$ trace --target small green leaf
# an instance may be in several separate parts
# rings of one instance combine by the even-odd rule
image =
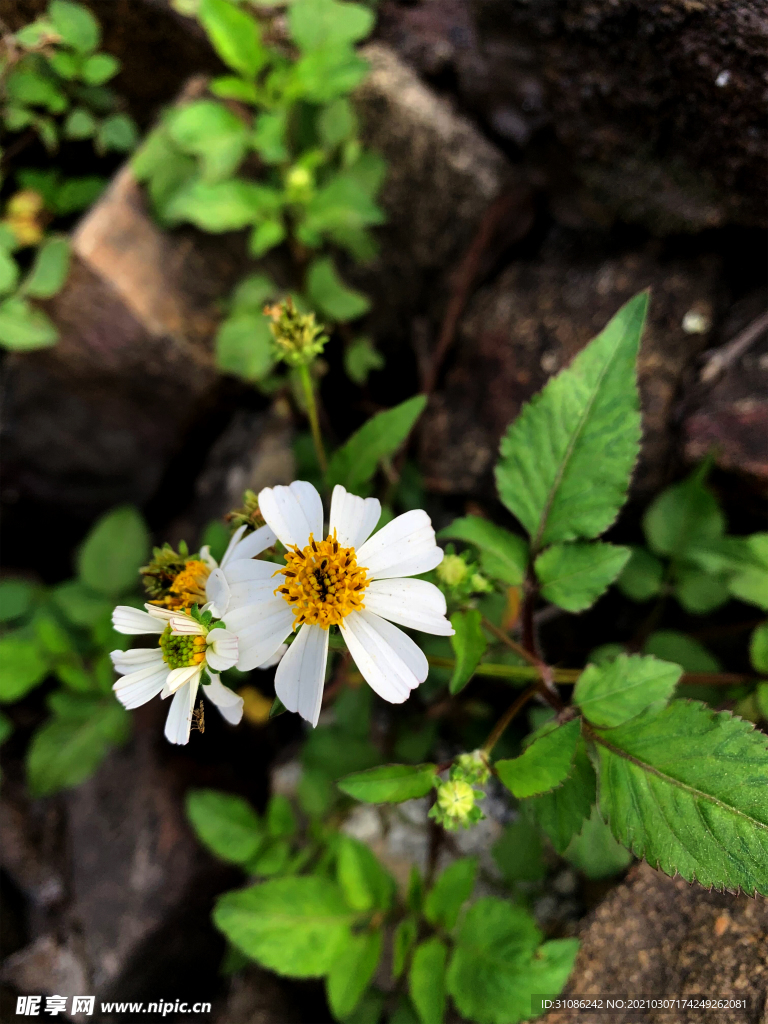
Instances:
[[[7,578],[0,580],[0,622],[5,623],[23,617],[31,608],[34,595],[34,590],[31,584],[23,580]]]
[[[688,479],[667,489],[660,494],[646,511],[643,521],[643,528],[649,545],[655,553],[682,558],[688,548],[706,548],[710,542],[718,540],[723,534],[725,527],[725,519],[716,499],[710,490],[703,483],[702,470],[698,469]]]
[[[358,911],[368,911],[374,908],[384,911],[388,910],[393,900],[395,889],[395,881],[383,867],[367,845],[349,836],[340,835],[337,857],[337,879],[343,891],[348,904]]]
[[[580,832],[596,800],[596,777],[582,738],[577,745],[572,774],[562,784],[552,791],[530,799],[526,804],[538,824],[547,835],[558,853],[563,854],[574,836]]]
[[[200,0],[197,15],[217,53],[226,64],[249,79],[254,77],[265,62],[266,53],[261,43],[261,36],[258,23],[254,17],[226,0]]]
[[[269,836],[274,839],[289,838],[295,834],[297,827],[296,818],[291,803],[284,795],[278,794],[272,796],[267,806],[266,815],[266,823]]]
[[[138,132],[135,124],[129,116],[124,114],[114,114],[104,119],[99,127],[96,139],[97,147],[102,151],[129,152],[135,148],[138,142]]]
[[[281,204],[280,194],[272,188],[241,179],[234,178],[225,181],[215,182],[192,181],[173,196],[165,206],[164,215],[171,222],[187,220],[203,230],[215,233],[239,229],[255,223],[271,213],[279,211]]]
[[[733,576],[729,583],[730,593],[741,600],[759,607],[764,611],[768,611],[768,533],[756,533],[747,538],[747,545],[751,564],[746,565]]]
[[[52,592],[52,599],[68,621],[78,626],[93,626],[105,618],[109,618],[114,604],[103,595],[94,591],[78,580],[71,580],[56,586]]]
[[[487,641],[481,625],[482,616],[479,610],[471,609],[464,612],[455,612],[450,620],[455,632],[450,639],[455,658],[455,667],[449,683],[449,690],[452,695],[461,692],[471,679],[487,647]]]
[[[53,52],[46,54],[46,59],[51,68],[61,77],[67,80],[72,80],[79,76],[84,63],[83,56],[64,49],[58,49]]]
[[[355,383],[361,386],[365,384],[370,373],[383,368],[385,364],[384,358],[374,345],[369,337],[358,337],[344,349],[344,367],[346,375]]]
[[[56,31],[52,23],[48,19],[40,18],[35,21],[25,26],[14,34],[14,38],[19,45],[25,48],[34,49],[50,36],[56,36]]]
[[[427,895],[424,904],[424,915],[431,924],[451,931],[456,924],[461,908],[470,897],[474,888],[479,863],[475,856],[457,860],[444,869]]]
[[[636,546],[631,549],[631,556],[617,580],[617,585],[623,594],[635,601],[642,602],[649,600],[661,592],[664,574],[664,567],[661,561],[643,547]]]
[[[4,295],[14,290],[18,281],[19,275],[19,269],[17,263],[10,254],[4,249],[0,249],[0,295]]]
[[[211,182],[220,181],[232,175],[244,157],[248,142],[248,130],[245,124],[223,104],[209,100],[200,100],[183,107],[173,114],[168,122],[168,129],[171,139],[184,152],[198,156],[201,161],[204,180]]]
[[[672,630],[663,630],[652,633],[644,644],[643,653],[664,661],[678,664],[685,672],[718,672],[722,670],[719,661],[697,641],[682,633]]]
[[[263,840],[263,829],[257,815],[248,802],[238,796],[209,789],[190,790],[186,797],[186,813],[200,841],[216,856],[231,863],[242,864],[253,858]]]
[[[546,873],[546,867],[543,857],[543,846],[538,830],[522,815],[518,820],[506,826],[502,834],[491,849],[494,860],[508,883],[523,881],[533,882],[542,880]]]
[[[275,297],[278,292],[278,288],[268,275],[259,273],[250,275],[242,280],[238,285],[232,295],[231,300],[233,311],[258,313],[263,314],[263,308],[267,300]]]
[[[716,575],[679,563],[675,568],[675,576],[674,595],[683,607],[692,614],[707,614],[726,603],[730,597],[728,590],[729,582],[725,575]]]
[[[88,57],[82,65],[81,74],[83,81],[92,86],[101,86],[115,76],[120,69],[120,61],[108,53],[98,53]]]
[[[294,0],[288,11],[288,20],[291,37],[302,51],[326,50],[331,48],[354,43],[366,37],[372,29],[375,18],[374,13],[363,4],[343,2],[336,0]]]
[[[396,803],[425,796],[431,789],[436,778],[435,765],[430,763],[418,765],[389,764],[373,768],[346,776],[337,783],[339,789],[354,799],[371,803]]]
[[[394,979],[399,979],[403,972],[409,955],[418,935],[418,923],[413,917],[406,917],[395,928],[393,936],[393,956],[392,973]]]
[[[0,345],[13,351],[29,351],[54,345],[58,339],[58,333],[55,326],[43,312],[30,306],[23,298],[11,297],[0,304]]]
[[[72,110],[66,119],[63,126],[63,134],[65,138],[77,140],[87,139],[92,137],[96,134],[98,123],[96,119],[87,109],[80,107]]]
[[[482,568],[488,575],[512,586],[521,586],[528,561],[528,544],[524,539],[489,521],[476,516],[468,516],[456,520],[448,527],[441,530],[438,536],[442,539],[454,539],[475,545],[481,553]]]
[[[631,474],[639,449],[640,419],[636,372],[637,355],[648,303],[648,293],[641,293],[628,302],[593,341],[529,403],[509,428],[501,444],[501,457],[495,472],[500,498],[531,535],[534,552],[550,543],[598,536],[612,523],[625,500]]]
[[[568,861],[588,878],[595,880],[612,877],[623,871],[632,861],[632,853],[615,840],[610,829],[601,818],[598,808],[594,806],[590,817],[579,836],[574,837],[564,855]]]
[[[216,335],[215,342],[216,360],[218,368],[223,372],[232,374],[244,380],[254,382],[262,380],[270,373],[275,364],[274,348],[268,322],[261,312],[241,311],[237,310],[222,323]]]
[[[750,659],[753,667],[760,672],[768,672],[768,622],[764,622],[757,627],[752,634],[750,641]]]
[[[89,10],[82,5],[64,0],[52,0],[48,7],[47,14],[57,33],[63,41],[82,53],[88,53],[98,48],[101,34],[99,23]]]
[[[111,511],[98,521],[87,536],[77,555],[77,566],[80,579],[95,592],[111,596],[116,596],[136,585],[138,578],[138,570],[148,554],[149,539],[146,527],[140,513],[132,506],[122,506]]]
[[[38,250],[31,270],[21,286],[21,291],[31,297],[44,299],[52,297],[63,287],[69,271],[70,255],[69,241],[64,236],[53,236],[48,238]]]
[[[81,177],[66,179],[57,190],[52,206],[55,212],[63,216],[82,210],[92,205],[99,197],[106,187],[106,179],[98,176]]]
[[[726,712],[718,713],[697,702],[675,701],[661,710],[652,707],[620,727],[595,733],[599,766],[599,805],[615,837],[634,853],[670,875],[679,874],[688,881],[722,889],[737,889],[768,896],[768,738],[749,723]]]
[[[326,233],[343,245],[348,232],[383,223],[385,219],[383,212],[374,202],[366,189],[355,177],[348,173],[340,173],[333,176],[329,182],[315,193],[305,208],[305,220],[299,227],[298,233],[301,240],[309,243],[309,238],[302,237],[305,231],[315,238]]]
[[[414,952],[409,973],[409,990],[412,1002],[417,1011],[421,1024],[443,1024],[446,1005],[446,965],[448,953],[446,945],[438,937],[434,936],[418,944]]]
[[[73,653],[73,646],[70,636],[57,620],[45,610],[41,610],[35,617],[33,623],[35,634],[42,650],[53,656],[59,656]]]
[[[600,542],[553,545],[538,556],[535,562],[535,570],[542,587],[541,593],[544,598],[570,612],[578,612],[587,608],[597,600],[617,577],[626,564],[631,554],[630,549]]]
[[[18,700],[44,679],[49,672],[49,660],[45,653],[36,642],[16,633],[9,633],[0,638],[0,702],[9,703]]]
[[[288,121],[287,110],[262,112],[257,116],[251,138],[251,144],[265,163],[270,164],[277,164],[290,160],[290,155],[285,139]]]
[[[347,287],[340,278],[331,257],[322,257],[315,260],[308,269],[306,282],[307,294],[311,302],[328,318],[343,322],[354,320],[366,313],[370,307],[370,302],[363,294]]]
[[[622,654],[613,661],[602,666],[588,665],[577,681],[573,699],[590,722],[601,727],[610,728],[620,725],[650,707],[659,707],[665,705],[673,693],[682,673],[681,666],[647,656],[630,656]]]
[[[763,720],[768,721],[768,682],[763,682],[758,684],[755,693],[755,699],[759,710]]]
[[[214,923],[238,949],[267,968],[281,974],[297,978],[321,977],[328,973],[336,959],[348,943],[355,914],[348,906],[338,885],[329,879],[317,876],[300,876],[269,881],[238,891],[228,892],[218,899],[213,915]]]
[[[357,1007],[373,977],[380,958],[382,941],[381,930],[351,935],[338,953],[329,971],[326,984],[329,1007],[337,1020],[346,1020]]]
[[[406,439],[426,405],[426,396],[418,395],[393,408],[377,414],[370,419],[332,456],[328,469],[328,487],[341,483],[350,492],[357,493],[371,480],[381,459],[393,456]]]
[[[318,126],[320,137],[326,148],[333,149],[357,131],[357,120],[352,105],[346,97],[340,97],[324,107],[321,111],[318,118]]]
[[[547,792],[562,784],[570,776],[580,732],[580,719],[574,719],[569,722],[545,732],[533,740],[518,758],[496,761],[495,768],[503,784],[519,799]]]
[[[5,82],[8,98],[20,107],[35,106],[43,106],[55,114],[62,113],[68,107],[68,101],[66,97],[57,87],[51,79],[21,64],[9,74]]]
[[[10,736],[13,730],[13,724],[6,714],[0,713],[0,745],[2,745]]]
[[[272,840],[259,850],[255,858],[244,865],[246,871],[250,874],[258,876],[267,877],[286,873],[291,854],[291,846],[287,840]]]
[[[223,99],[233,99],[252,104],[257,104],[259,100],[259,94],[254,84],[248,80],[235,76],[228,75],[215,78],[210,82],[209,91],[214,95]]]
[[[254,228],[249,241],[249,251],[252,256],[258,258],[281,243],[286,237],[287,233],[282,219],[276,218],[263,221]]]

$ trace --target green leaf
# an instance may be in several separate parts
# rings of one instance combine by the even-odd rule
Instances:
[[[32,307],[22,298],[11,297],[0,304],[0,345],[14,351],[29,351],[53,345],[58,339],[57,329],[43,312]]]
[[[543,857],[543,847],[539,832],[526,817],[520,816],[518,820],[506,826],[502,834],[491,849],[492,856],[507,882],[512,883],[523,881],[533,882],[542,880],[546,873],[546,867]]]
[[[8,97],[11,102],[21,107],[34,106],[44,106],[54,114],[62,113],[68,107],[68,101],[66,97],[57,87],[52,79],[22,64],[9,74],[5,83]]]
[[[236,311],[222,323],[216,335],[215,346],[217,366],[221,371],[232,374],[244,380],[255,382],[264,379],[271,371],[275,363],[273,344],[268,322],[261,312]]]
[[[697,641],[682,633],[672,630],[663,630],[652,633],[645,642],[642,652],[656,658],[679,665],[685,672],[718,672],[722,670],[719,661]]]
[[[634,546],[631,550],[631,556],[617,580],[617,585],[623,594],[635,601],[642,602],[649,600],[661,592],[664,574],[664,567],[661,561],[643,547]]]
[[[648,544],[655,553],[681,558],[689,548],[707,548],[710,542],[719,540],[725,530],[725,519],[714,495],[704,485],[702,478],[702,469],[698,469],[688,479],[663,491],[648,508],[643,519],[643,527]]]
[[[315,260],[308,269],[306,283],[307,294],[311,302],[327,317],[333,320],[344,322],[354,320],[366,313],[370,307],[370,301],[361,293],[347,287],[340,278],[331,257],[322,257]]]
[[[535,571],[542,585],[541,595],[547,600],[571,612],[579,612],[591,606],[607,589],[626,565],[631,553],[629,548],[599,542],[590,544],[581,543],[554,545],[535,558]]]
[[[129,152],[135,148],[138,142],[138,132],[135,124],[129,116],[124,114],[114,114],[104,119],[99,127],[96,139],[97,148],[103,152],[108,151]]]
[[[300,239],[310,245],[310,240],[304,233],[316,238],[325,233],[342,244],[347,232],[383,223],[385,218],[383,213],[357,179],[348,173],[339,173],[334,176],[327,185],[317,191],[306,206],[304,223],[299,226]]]
[[[357,121],[354,110],[349,100],[345,97],[340,97],[322,109],[318,118],[318,128],[321,140],[326,148],[333,149],[357,131]]]
[[[187,220],[203,230],[214,233],[237,230],[257,222],[265,216],[280,209],[281,201],[279,193],[274,189],[241,179],[235,178],[215,183],[192,181],[170,199],[164,211],[166,218],[171,222]]]
[[[338,1020],[345,1020],[356,1009],[373,977],[380,958],[382,941],[381,930],[350,935],[334,961],[328,974],[326,985],[328,1001],[331,1011]]]
[[[248,78],[253,78],[263,65],[266,58],[266,53],[261,43],[261,36],[258,23],[254,17],[226,0],[200,0],[197,15],[217,53],[227,65]]]
[[[23,617],[31,608],[34,595],[34,589],[30,583],[19,579],[1,579],[0,584],[0,622],[5,623]]]
[[[335,0],[294,0],[289,9],[288,16],[289,30],[292,38],[302,51],[322,50],[354,43],[366,37],[372,29],[375,18],[374,13],[362,4],[342,2]]]
[[[277,794],[272,796],[267,806],[266,815],[267,830],[270,837],[276,839],[291,837],[295,834],[297,827],[296,818],[291,804],[285,795]]]
[[[68,2],[68,0],[52,0],[48,7],[47,14],[57,33],[63,41],[81,53],[88,53],[98,48],[101,34],[99,23],[87,8],[79,4]]]
[[[595,880],[612,877],[622,872],[632,861],[632,853],[615,840],[609,828],[602,819],[597,806],[593,806],[591,815],[580,835],[573,838],[564,855],[568,861],[588,878]]]
[[[451,932],[456,924],[461,908],[473,893],[479,863],[476,857],[467,857],[456,860],[442,871],[432,888],[427,894],[424,904],[424,916],[430,923]]]
[[[558,853],[563,854],[573,837],[580,832],[596,798],[596,782],[595,773],[587,753],[584,741],[580,737],[576,750],[572,773],[563,784],[552,791],[530,799],[526,804],[538,824],[547,835]]]
[[[422,1024],[443,1024],[446,1005],[446,965],[448,953],[446,945],[438,937],[434,936],[418,944],[414,952],[408,978],[410,996]]]
[[[231,298],[232,308],[234,312],[249,312],[262,314],[263,320],[263,308],[267,300],[275,297],[278,292],[278,288],[268,275],[259,273],[247,276],[237,286]]]
[[[92,86],[101,86],[115,76],[120,69],[120,61],[108,53],[97,53],[87,58],[83,64],[81,74],[83,81]]]
[[[273,840],[264,847],[260,849],[255,858],[245,865],[245,870],[250,874],[267,877],[285,873],[291,854],[291,847],[287,840]]]
[[[130,732],[130,717],[123,707],[112,698],[97,701],[87,697],[61,692],[52,696],[50,702],[56,715],[35,733],[27,753],[27,777],[30,790],[34,796],[44,796],[59,790],[79,785],[95,771],[110,749],[126,741]],[[59,698],[54,706],[53,696]]]
[[[33,621],[34,631],[41,648],[50,655],[59,656],[73,653],[73,646],[70,636],[57,620],[46,611],[39,611]]]
[[[210,82],[209,91],[214,95],[223,99],[233,99],[252,104],[257,104],[259,100],[259,95],[254,83],[240,77],[227,75],[216,78]]]
[[[426,405],[426,396],[418,395],[393,408],[377,414],[367,421],[332,457],[328,467],[327,482],[329,487],[340,483],[349,491],[357,493],[371,480],[381,459],[393,456],[406,439]]]
[[[266,252],[280,244],[288,236],[282,219],[275,218],[263,221],[254,228],[249,241],[249,253],[256,258],[263,256]]]
[[[14,702],[22,697],[45,678],[49,670],[49,659],[36,642],[16,633],[9,633],[0,638],[0,702],[7,703]]]
[[[768,611],[768,533],[756,533],[747,538],[747,545],[752,562],[739,571],[729,582],[730,593],[739,599]]]
[[[431,789],[436,778],[435,765],[427,763],[419,765],[387,764],[349,775],[337,782],[338,789],[357,800],[373,803],[397,803],[425,796]]]
[[[334,881],[318,876],[301,876],[270,881],[241,890],[226,893],[218,899],[213,914],[214,923],[238,949],[267,968],[280,974],[298,978],[321,977],[328,973],[336,959],[349,942],[351,925],[355,916],[345,902],[342,891]]]
[[[494,897],[479,899],[469,910],[460,926],[447,975],[447,988],[462,1016],[480,1024],[511,1024],[530,1015],[530,999],[521,1015],[522,994],[526,989],[526,970],[530,968],[535,950],[542,937],[532,918],[523,908]],[[528,988],[528,992],[540,990]]]
[[[93,137],[96,133],[98,125],[97,121],[91,113],[84,108],[80,107],[71,111],[64,123],[63,128],[63,134],[65,138],[78,140],[87,139]]]
[[[13,730],[13,724],[6,714],[0,713],[0,745],[2,745],[10,736]]]
[[[487,647],[487,641],[481,625],[482,616],[479,610],[471,609],[464,612],[455,612],[450,620],[455,632],[450,639],[455,658],[455,666],[449,685],[450,694],[460,693],[471,679]]]
[[[630,656],[623,654],[603,666],[588,665],[579,678],[574,691],[573,699],[587,719],[593,724],[607,728],[618,726],[639,714],[647,708],[666,705],[682,673],[680,666],[648,656]]]
[[[764,622],[757,627],[752,634],[750,641],[750,658],[752,666],[758,671],[763,672],[768,672],[768,622]],[[0,589],[0,607],[2,600],[2,592]]]
[[[329,726],[315,729],[305,742],[301,756],[305,767],[321,770],[328,776],[335,780],[354,772],[361,772],[380,763],[381,755],[368,738],[352,736],[347,732],[337,726]]]
[[[395,881],[383,867],[367,845],[349,836],[340,835],[337,857],[337,879],[343,891],[348,904],[358,911],[369,911],[375,908],[384,911],[388,910],[392,903],[395,890]]]
[[[257,815],[248,802],[238,796],[209,789],[188,791],[186,798],[186,812],[199,840],[213,853],[223,860],[238,864],[245,863],[253,857],[263,841],[263,830]]]
[[[611,730],[595,733],[599,767],[599,805],[615,837],[635,854],[671,876],[678,873],[688,881],[697,880],[705,886],[768,895],[768,737],[754,730],[753,724],[695,702],[674,701],[664,709],[649,708],[640,716]]]
[[[53,236],[46,239],[38,250],[31,270],[21,286],[21,292],[31,297],[44,299],[52,297],[63,287],[69,271],[70,255],[69,240],[62,236]]]
[[[394,979],[399,979],[403,972],[409,955],[418,935],[418,923],[413,917],[406,917],[395,928],[393,936],[393,954],[392,973]]]
[[[98,176],[81,177],[66,179],[57,190],[53,204],[54,212],[64,216],[91,206],[99,197],[106,187],[106,179]]]
[[[523,581],[528,561],[528,544],[524,539],[489,521],[476,516],[468,516],[456,520],[448,527],[441,530],[438,536],[442,539],[454,539],[475,545],[481,552],[482,568],[487,574],[512,586],[520,586]]]
[[[78,77],[82,69],[84,61],[83,56],[63,49],[58,49],[53,52],[46,54],[45,57],[50,67],[61,77],[67,80],[72,80]]]
[[[728,578],[724,576],[714,576],[699,569],[693,569],[686,565],[678,565],[674,568],[676,577],[674,591],[675,596],[685,610],[694,615],[706,615],[725,604],[731,596],[728,592]]]
[[[198,156],[201,161],[204,180],[211,182],[219,181],[232,175],[242,161],[248,145],[248,130],[245,124],[222,103],[209,100],[201,100],[189,104],[173,114],[168,122],[168,131],[175,144],[184,152]]]
[[[15,33],[14,38],[19,45],[25,48],[33,49],[39,45],[49,37],[56,34],[55,28],[51,22],[43,18],[40,18],[30,24],[26,25],[21,29]]]
[[[757,685],[755,693],[755,699],[762,718],[766,721],[768,721],[768,682],[763,682]]]
[[[542,733],[516,758],[496,762],[495,768],[502,783],[519,799],[547,792],[562,784],[571,773],[580,731],[580,721],[576,718],[571,721]]]
[[[361,386],[365,384],[371,372],[382,369],[385,364],[384,358],[374,345],[369,337],[358,337],[344,349],[344,367],[346,375],[355,383]]]
[[[51,595],[54,602],[70,623],[80,626],[93,626],[105,618],[109,619],[113,605],[111,601],[103,595],[95,592],[78,580],[71,580],[58,585],[53,590]]]
[[[19,271],[17,263],[7,251],[0,249],[0,295],[4,295],[14,290],[18,281]]]
[[[77,555],[77,568],[80,579],[95,592],[111,596],[116,596],[136,585],[138,578],[138,571],[147,556],[149,548],[149,538],[145,524],[139,512],[133,506],[121,506],[109,512],[98,521],[87,536]]]
[[[501,444],[501,458],[495,471],[500,498],[531,535],[534,552],[553,542],[596,537],[612,523],[625,500],[632,470],[639,450],[640,418],[636,374],[637,354],[648,303],[648,293],[641,293],[628,302],[589,345],[575,357],[571,365],[548,382],[543,391],[532,399],[509,428]]]

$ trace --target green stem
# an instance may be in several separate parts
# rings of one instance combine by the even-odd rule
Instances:
[[[529,700],[539,692],[540,687],[538,681],[533,683],[524,691],[518,697],[507,710],[491,732],[481,749],[484,754],[488,756],[508,726]]]
[[[321,470],[324,476],[327,470],[327,462],[320,429],[315,395],[308,364],[303,364],[298,367],[301,381],[303,388],[314,445]]]
[[[539,669],[532,666],[517,666],[489,663],[477,665],[474,674],[480,676],[526,681],[540,678]],[[558,683],[571,684],[575,682],[583,670],[577,669],[552,669],[554,681]],[[454,669],[455,664],[454,659],[432,656],[427,656],[428,663],[434,667]]]

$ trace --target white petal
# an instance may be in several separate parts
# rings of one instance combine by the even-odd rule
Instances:
[[[126,651],[117,650],[110,653],[115,670],[121,674],[126,674],[147,666],[163,664],[163,655],[159,647],[153,648],[139,648]]]
[[[224,671],[234,666],[238,659],[238,639],[236,634],[224,628],[217,628],[208,633],[208,647],[206,655],[206,660],[209,666],[216,672]]]
[[[237,634],[239,653],[237,668],[242,671],[248,671],[262,665],[275,654],[282,643],[292,630],[294,618],[291,608],[282,598],[271,597],[269,601],[256,605],[250,605],[230,611],[224,619],[226,627]]]
[[[287,650],[289,649],[287,644],[283,643],[273,655],[264,662],[255,667],[260,670],[265,670],[275,666],[279,663]]]
[[[273,545],[277,539],[274,532],[267,524],[257,529],[233,546],[231,543],[221,562],[222,568],[238,560],[251,559]]]
[[[204,694],[215,704],[226,721],[233,725],[237,725],[242,718],[244,701],[239,695],[221,683],[218,675],[210,674],[211,683],[202,687]]]
[[[260,580],[275,580],[274,587],[278,585],[279,577],[274,574],[286,568],[286,565],[258,559],[237,560],[227,566],[224,571],[227,581],[231,585],[242,582],[248,582]]]
[[[132,709],[142,705],[160,693],[164,686],[168,675],[168,666],[162,661],[160,664],[149,665],[125,675],[114,684],[113,689],[117,698],[124,707]]]
[[[170,620],[171,630],[173,636],[198,636],[205,635],[205,630],[201,624],[190,616],[180,612],[175,612]]]
[[[316,489],[307,481],[295,481],[289,486],[278,486],[263,489],[258,496],[259,508],[267,523],[282,543],[288,547],[296,545],[301,549],[308,544],[310,532],[317,539],[323,539],[323,522],[322,501]]]
[[[358,564],[367,568],[369,578],[390,578],[417,575],[436,567],[442,560],[444,553],[435,543],[435,535],[428,515],[422,510],[412,510],[397,517],[367,541],[357,552]]]
[[[167,623],[173,615],[177,614],[179,612],[149,603],[145,603],[144,607],[149,615],[154,618],[159,620],[163,620]]]
[[[445,598],[435,585],[424,580],[398,579],[400,580],[375,580],[369,584],[363,595],[363,604],[367,610],[411,629],[419,629],[424,633],[434,633],[438,636],[453,636],[453,627],[445,616]]]
[[[228,558],[243,536],[247,528],[247,524],[243,524],[236,529],[230,539],[227,547],[219,565],[223,568]]]
[[[187,744],[189,740],[192,715],[197,697],[198,682],[194,680],[187,685],[183,687],[176,692],[173,698],[166,721],[165,732],[166,739],[172,743],[182,745]]]
[[[367,540],[378,522],[381,514],[381,505],[377,498],[364,499],[350,493],[341,485],[336,485],[333,491],[331,505],[329,528],[330,536],[336,530],[337,539],[342,546],[358,548]]]
[[[320,713],[329,645],[329,630],[316,625],[305,625],[300,628],[296,638],[283,657],[275,673],[275,692],[288,710],[297,713],[316,727]]]
[[[141,610],[128,606],[117,606],[112,613],[112,624],[116,631],[126,634],[163,633],[166,624],[158,619],[159,618]]]
[[[216,569],[218,564],[214,558],[210,554],[210,545],[205,545],[200,549],[199,558],[210,570]]]
[[[206,582],[206,591],[207,603],[206,610],[210,610],[216,618],[221,618],[227,611],[230,599],[230,589],[223,569],[214,567]]]
[[[232,612],[245,606],[256,604],[261,605],[273,599],[275,587],[279,581],[269,579],[260,581],[237,583],[231,586],[231,594],[228,611]]]
[[[176,692],[180,688],[202,673],[202,665],[193,665],[172,670],[168,674],[167,679],[162,694],[163,699]]]
[[[341,630],[353,659],[364,678],[375,692],[384,699],[393,703],[402,703],[407,699],[411,691],[427,678],[428,672],[428,663],[423,653],[407,635],[386,620],[368,611],[351,612],[342,622]]]

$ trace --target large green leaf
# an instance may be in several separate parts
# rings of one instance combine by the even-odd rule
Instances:
[[[375,16],[371,10],[362,4],[332,0],[294,0],[289,9],[288,16],[289,27],[292,38],[303,51],[319,50],[356,42],[366,37],[373,27]]]
[[[470,609],[464,612],[456,612],[450,617],[454,632],[450,639],[455,658],[455,667],[449,683],[450,694],[457,694],[465,687],[472,677],[487,647],[487,640],[481,626],[482,614],[476,609]]]
[[[95,592],[112,596],[118,595],[134,586],[138,580],[138,570],[148,554],[149,540],[147,529],[139,512],[133,506],[123,506],[113,510],[100,519],[87,536],[77,555],[77,566],[80,579]]]
[[[448,951],[446,945],[435,936],[420,943],[414,951],[408,978],[411,999],[417,1011],[421,1024],[443,1024],[446,1000],[446,987],[445,980]]]
[[[456,860],[442,871],[432,888],[427,895],[424,904],[424,915],[429,922],[448,931],[452,930],[456,924],[461,908],[470,897],[474,889],[478,866],[477,858],[469,857]]]
[[[214,923],[237,948],[269,969],[291,977],[321,977],[328,973],[336,958],[349,942],[351,925],[356,915],[348,906],[338,885],[327,878],[312,876],[279,879],[224,894],[217,902],[213,915]]]
[[[395,881],[382,865],[368,846],[350,836],[340,836],[337,857],[337,879],[349,906],[360,911],[368,911],[375,909],[386,912],[392,904],[396,886]]]
[[[664,706],[671,696],[682,674],[681,666],[649,656],[629,656],[623,653],[614,660],[600,666],[589,665],[578,679],[573,698],[587,719],[595,725],[608,728],[617,726],[637,715],[648,707]]]
[[[643,714],[616,728],[595,733],[599,767],[599,806],[619,842],[666,873],[720,889],[738,889],[768,895],[768,737],[754,729],[753,725],[726,712],[716,713],[701,703],[675,700],[665,709],[648,708]]]
[[[580,733],[580,722],[577,717],[568,722],[545,732],[537,738],[517,757],[496,762],[495,768],[502,783],[519,799],[547,792],[562,784],[571,773]]]
[[[371,480],[381,459],[392,456],[406,439],[426,405],[426,396],[418,395],[393,408],[377,414],[367,421],[331,458],[328,468],[327,480],[329,488],[340,483],[349,491],[357,493]]]
[[[593,341],[524,408],[503,438],[496,477],[500,497],[531,535],[534,552],[550,542],[596,537],[612,523],[625,500],[631,474],[639,450],[640,418],[636,374],[636,360],[648,302],[647,293],[641,293],[628,302]]]
[[[631,549],[601,542],[553,545],[537,557],[535,564],[536,573],[542,585],[541,593],[543,597],[570,612],[582,611],[595,602],[617,577],[626,564],[631,554]]]
[[[214,48],[223,61],[233,69],[248,77],[253,77],[263,65],[267,54],[261,44],[261,36],[258,23],[254,17],[227,0],[200,0],[197,15],[207,33]]]
[[[337,783],[340,790],[357,800],[373,803],[391,802],[396,803],[425,796],[431,789],[436,777],[434,763],[416,765],[390,764],[373,768],[346,776]]]
[[[326,982],[326,989],[330,1008],[337,1020],[346,1020],[357,1007],[373,977],[381,954],[382,937],[380,929],[355,935],[350,934],[331,965]]]
[[[217,856],[224,860],[235,863],[244,863],[253,857],[262,842],[263,830],[257,815],[248,802],[236,795],[209,789],[189,791],[186,798],[187,816],[201,842]]]
[[[489,521],[476,516],[467,516],[456,520],[449,526],[441,530],[439,534],[440,538],[460,540],[472,544],[478,548],[481,554],[482,567],[487,574],[512,586],[518,586],[522,584],[528,561],[528,544],[524,539]]]
[[[579,739],[574,757],[572,772],[562,785],[549,792],[530,799],[526,804],[538,824],[547,835],[558,853],[563,854],[574,836],[581,831],[596,799],[596,778],[583,739]]]
[[[366,313],[370,307],[370,302],[366,296],[346,286],[339,276],[332,257],[321,257],[312,262],[308,270],[306,284],[307,294],[311,302],[327,317],[333,320],[344,322],[354,320]]]
[[[10,633],[0,638],[0,702],[12,702],[18,700],[44,679],[49,670],[50,664],[48,656],[37,642],[21,633]]]
[[[684,481],[668,488],[660,494],[648,508],[643,519],[643,527],[649,546],[658,554],[680,557],[686,553],[687,549],[705,548],[722,537],[725,527],[725,520],[716,498],[703,482],[703,469],[698,469]]]

